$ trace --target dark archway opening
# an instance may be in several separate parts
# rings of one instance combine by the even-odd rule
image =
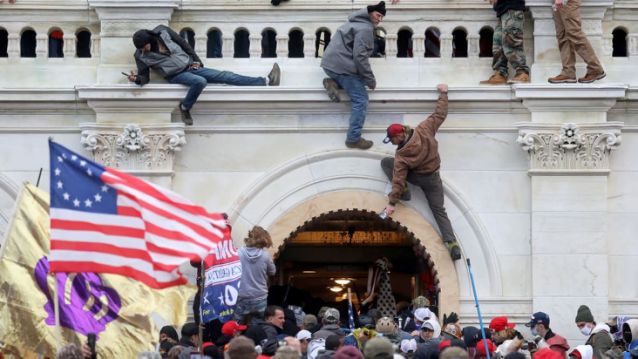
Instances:
[[[419,295],[427,297],[431,304],[430,310],[438,310],[438,278],[426,249],[407,228],[390,219],[381,219],[376,213],[364,210],[353,209],[327,212],[306,222],[292,233],[278,249],[274,259],[277,266],[276,280],[280,285],[271,287],[269,295],[269,304],[301,305],[307,313],[316,313],[324,305],[333,306],[341,310],[342,318],[347,318],[347,290],[351,289],[353,305],[356,313],[361,309],[361,302],[367,297],[369,269],[378,258],[386,257],[392,265],[390,274],[392,289],[396,302],[409,301]],[[351,280],[348,284],[338,284],[337,279]]]
[[[614,57],[627,57],[627,31],[622,28],[615,28],[612,33],[613,38],[612,43],[613,48],[612,55]]]

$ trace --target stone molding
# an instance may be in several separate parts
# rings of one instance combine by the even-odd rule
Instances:
[[[186,142],[182,124],[158,125],[141,126],[137,124],[115,125],[98,125],[90,123],[80,124],[81,130],[81,143],[85,150],[90,152],[94,160],[104,165],[129,172],[150,175],[156,174],[163,175],[173,173],[173,164],[175,152],[180,150]]]
[[[611,122],[604,124],[584,124],[566,123],[561,125],[543,124],[519,124],[519,133],[517,141],[530,156],[530,174],[547,175],[592,174],[607,175],[610,171],[609,159],[612,150],[616,149],[620,146],[623,123],[617,122]]]

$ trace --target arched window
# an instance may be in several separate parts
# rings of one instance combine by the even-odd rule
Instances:
[[[249,32],[244,29],[240,29],[235,32],[234,51],[234,58],[250,58],[249,51],[250,44],[249,37]]]
[[[64,57],[63,49],[64,45],[64,38],[63,40],[64,35],[62,30],[57,28],[50,30],[48,40],[48,58],[60,58]]]
[[[412,40],[412,36],[413,34],[411,30],[407,29],[403,29],[398,32],[397,39],[397,57],[402,58],[413,57]]]
[[[189,28],[183,28],[179,33],[180,37],[181,37],[188,42],[187,43],[192,47],[190,48],[195,49],[195,34],[193,30]]]
[[[210,29],[207,35],[207,58],[222,58],[222,32],[218,29]]]
[[[480,38],[479,39],[479,57],[493,57],[493,53],[492,49],[493,45],[493,37],[494,31],[491,27],[487,26],[481,29],[479,33]]]
[[[304,56],[303,50],[304,46],[304,38],[303,40],[304,35],[302,31],[298,29],[293,29],[295,30],[290,31],[289,35],[288,48],[288,58],[303,58]]]
[[[453,42],[453,48],[452,57],[461,58],[468,56],[468,51],[467,32],[461,28],[457,28],[452,32]]]
[[[80,29],[76,34],[76,57],[81,58],[91,58],[91,32],[85,29]]]
[[[8,57],[8,33],[6,29],[0,28],[0,57]]]
[[[20,42],[20,49],[21,57],[32,58],[36,57],[36,32],[31,29],[27,29],[22,32]]]
[[[272,29],[265,29],[262,33],[262,39],[261,43],[262,49],[262,53],[261,58],[274,58],[277,56],[276,51],[277,43],[276,36],[276,32]]]
[[[425,57],[429,57],[436,58],[440,57],[440,36],[441,34],[439,29],[435,27],[431,27],[426,30],[425,35]]]
[[[624,29],[619,27],[614,29],[612,33],[613,37],[613,48],[612,57],[628,57],[627,48],[627,31]]]
[[[316,32],[315,49],[315,57],[323,57],[323,54],[328,45],[330,41],[331,36],[331,32],[327,29],[320,29]]]
[[[385,45],[386,31],[382,28],[375,28],[374,33],[374,47],[372,57],[384,57],[385,55]]]

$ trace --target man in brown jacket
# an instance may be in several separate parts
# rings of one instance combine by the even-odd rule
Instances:
[[[381,162],[381,166],[385,173],[392,182],[392,190],[388,196],[389,200],[384,212],[389,216],[394,212],[396,203],[400,200],[409,200],[411,196],[407,186],[407,181],[422,188],[440,230],[444,242],[448,248],[453,260],[461,259],[461,253],[444,206],[443,187],[439,172],[441,162],[438,151],[438,144],[435,138],[436,132],[446,118],[448,107],[447,84],[438,84],[437,89],[440,93],[435,112],[423,121],[415,129],[399,124],[392,124],[387,129],[387,136],[383,142],[398,145],[394,158],[386,157]]]

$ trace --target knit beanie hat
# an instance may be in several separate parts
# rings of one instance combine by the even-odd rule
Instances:
[[[575,323],[582,322],[589,322],[593,323],[594,319],[592,314],[589,308],[585,305],[581,305],[578,309],[577,314],[575,318]]]
[[[383,337],[375,337],[369,340],[368,340],[364,347],[364,357],[367,359],[392,359],[394,354],[393,344],[387,338]]]
[[[143,29],[135,32],[133,36],[133,42],[136,48],[140,49],[146,45],[146,44],[150,43],[152,39],[152,35],[150,34],[148,30]]]
[[[370,13],[374,11],[376,11],[380,13],[384,16],[386,15],[385,1],[380,1],[379,3],[375,5],[371,5],[367,6],[367,12]]]
[[[353,346],[347,345],[342,347],[338,350],[336,352],[333,356],[332,359],[364,359],[363,354],[356,348]]]

